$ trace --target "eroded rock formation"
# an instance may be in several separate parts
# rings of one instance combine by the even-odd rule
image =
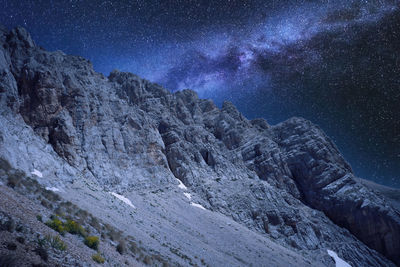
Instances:
[[[388,259],[400,265],[400,214],[384,200],[355,180],[354,174],[335,146],[320,128],[303,119],[296,117],[272,127],[263,119],[247,120],[230,102],[225,102],[220,110],[209,100],[199,99],[194,91],[186,90],[172,94],[160,86],[149,82],[133,74],[115,71],[107,77],[95,72],[90,62],[80,57],[66,55],[60,51],[49,52],[37,46],[23,27],[10,31],[0,28],[0,99],[2,115],[22,116],[25,123],[34,129],[35,133],[51,146],[65,164],[85,173],[105,188],[129,191],[163,188],[176,183],[176,178],[183,182],[193,193],[200,204],[212,211],[224,214],[252,230],[260,233],[296,251],[301,251],[308,255],[318,255],[327,248],[333,249],[354,266],[376,266],[391,265]],[[65,183],[78,178],[63,176]],[[16,163],[15,156],[1,155]],[[329,256],[324,261],[329,262]]]

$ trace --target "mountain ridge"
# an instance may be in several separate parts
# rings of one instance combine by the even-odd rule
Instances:
[[[149,82],[129,73],[114,71],[107,77],[94,71],[91,63],[80,57],[66,55],[60,51],[49,52],[37,47],[25,29],[17,28],[10,31],[0,30],[0,72],[0,94],[2,130],[0,156],[8,160],[12,165],[29,173],[33,167],[41,170],[45,178],[37,180],[45,185],[64,187],[65,194],[59,195],[79,203],[87,197],[72,191],[71,186],[87,191],[89,187],[123,193],[137,206],[134,200],[145,199],[152,192],[165,192],[178,185],[177,179],[187,187],[191,196],[188,203],[200,205],[213,213],[222,214],[252,231],[304,255],[310,259],[332,265],[332,261],[325,249],[333,249],[345,260],[357,266],[362,265],[378,266],[391,264],[384,256],[399,264],[400,216],[385,199],[370,191],[355,179],[353,172],[331,140],[317,126],[301,118],[293,118],[272,127],[263,119],[247,120],[231,102],[225,102],[220,110],[209,100],[199,99],[195,91],[185,90],[172,94],[160,86]],[[44,149],[40,157],[31,153],[27,155],[18,153],[18,146],[25,146],[27,150]],[[168,192],[166,198],[173,203],[181,203],[182,198]],[[178,212],[175,207],[167,208],[161,204],[166,210],[171,209],[181,216],[193,207],[189,205]],[[11,130],[33,128],[34,136],[30,130],[24,130],[26,137]],[[169,241],[173,242],[172,234],[159,231],[158,235],[167,235]],[[258,265],[268,260],[262,258],[252,263]],[[157,195],[148,198],[165,203]],[[29,144],[28,138],[36,140]],[[90,211],[95,207],[85,206]]]

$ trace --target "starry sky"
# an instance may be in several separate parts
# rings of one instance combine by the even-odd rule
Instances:
[[[0,0],[0,23],[9,28],[19,25],[28,29],[37,44],[50,51],[61,50],[69,54],[80,55],[91,60],[96,71],[107,74],[114,69],[133,72],[151,81],[156,82],[173,91],[189,88],[197,91],[200,97],[213,99],[218,106],[225,100],[232,101],[247,118],[263,117],[272,125],[294,116],[304,117],[319,125],[333,140],[358,176],[386,185],[400,188],[400,15],[399,0],[270,0],[224,0],[218,1],[182,0],[92,1],[18,0]]]

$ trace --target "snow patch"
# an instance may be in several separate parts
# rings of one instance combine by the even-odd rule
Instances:
[[[205,210],[207,209],[202,206],[202,205],[195,203],[192,202],[189,204],[193,206],[201,209]]]
[[[120,195],[114,192],[110,192],[110,194],[111,194],[120,200],[133,208],[136,208],[129,199],[125,197],[122,195]]]
[[[331,250],[327,250],[328,254],[333,258],[336,264],[336,267],[350,267],[352,266],[345,261],[339,257],[338,257],[337,253]]]
[[[50,191],[57,192],[61,192],[61,190],[55,187],[46,187],[45,189]]]
[[[191,200],[191,194],[190,193],[184,192],[183,194],[190,200]]]
[[[36,169],[35,169],[30,173],[37,176],[40,178],[44,177],[43,176],[43,174],[39,171]]]
[[[365,199],[362,204],[361,207],[362,208],[363,208],[367,206],[369,206],[370,202],[369,199]]]
[[[177,180],[179,184],[178,187],[184,190],[187,190],[187,187],[182,183],[183,182],[178,179],[175,180]]]

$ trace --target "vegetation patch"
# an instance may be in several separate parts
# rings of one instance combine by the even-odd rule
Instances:
[[[56,236],[46,235],[45,239],[49,245],[53,248],[61,251],[65,251],[67,248],[67,246],[61,239],[58,235]]]
[[[59,216],[52,216],[52,219],[46,222],[45,224],[54,230],[58,232],[62,235],[64,235],[66,231],[65,226],[64,228],[64,223],[57,217]]]
[[[73,220],[69,219],[66,219],[68,220],[64,223],[64,227],[66,231],[70,233],[75,235],[79,235],[83,237],[87,236],[86,235],[86,231],[85,230],[80,224]]]
[[[100,254],[101,253],[97,253],[92,255],[92,259],[96,262],[102,264],[106,261],[105,260]]]
[[[58,235],[52,236],[54,235],[47,235],[43,238],[38,238],[37,242],[38,246],[39,247],[35,250],[38,255],[43,258],[42,255],[48,254],[47,253],[47,248],[49,248],[50,247],[60,251],[65,251],[67,248],[67,246]]]
[[[95,236],[87,236],[85,239],[84,243],[90,248],[95,249],[93,250],[97,250],[99,245],[99,237]]]
[[[153,255],[143,248],[140,239],[137,244],[132,236],[128,236],[111,225],[103,222],[88,212],[79,208],[78,206],[68,201],[64,201],[57,193],[46,189],[33,177],[29,177],[23,172],[13,168],[8,162],[0,157],[0,180],[15,191],[27,197],[39,205],[41,205],[54,214],[47,220],[45,214],[39,214],[35,216],[39,222],[43,222],[61,235],[68,233],[77,236],[82,237],[81,240],[89,247],[95,250],[99,250],[100,235],[102,239],[117,242],[116,250],[121,254],[131,256],[147,264],[162,266],[168,266],[167,260],[159,255]],[[59,251],[63,251],[67,250],[67,246],[58,235],[54,236],[48,235],[43,238],[37,237],[36,241],[37,243],[35,250],[36,254],[40,256],[42,260],[48,261],[49,255],[49,247]],[[24,233],[24,228],[18,228],[16,222],[11,218],[7,217],[0,222],[0,230],[12,232],[17,231]],[[98,252],[93,260],[99,263],[106,262],[99,252]],[[21,245],[28,242],[22,237],[15,240]],[[3,260],[9,260],[5,256]],[[0,254],[0,264],[2,259]]]
[[[73,220],[69,219],[68,218],[65,222],[61,220],[58,216],[53,215],[50,220],[45,223],[49,227],[63,235],[67,232],[72,234],[75,235],[79,235],[83,237],[87,236],[86,235],[86,231],[80,224]]]

